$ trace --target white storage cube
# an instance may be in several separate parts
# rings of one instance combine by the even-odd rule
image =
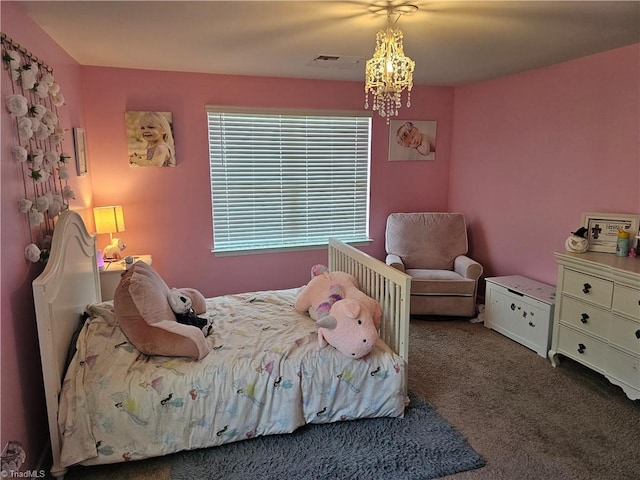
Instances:
[[[541,356],[546,358],[550,347],[556,291],[555,287],[520,276],[492,277],[486,278],[485,307],[485,326],[494,330],[533,350]]]

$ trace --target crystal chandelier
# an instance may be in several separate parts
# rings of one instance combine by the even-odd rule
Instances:
[[[391,20],[391,14],[401,15],[409,12],[405,9],[397,8],[390,4],[386,7],[387,15],[387,29],[378,31],[376,38],[376,47],[372,58],[366,61],[365,80],[365,108],[369,109],[369,94],[373,95],[372,109],[378,112],[380,116],[385,117],[388,125],[391,116],[397,116],[401,105],[401,94],[406,88],[407,92],[407,101],[406,106],[410,107],[410,93],[413,86],[413,73],[416,63],[404,54],[403,43],[403,33],[398,29],[393,28]],[[412,14],[418,8],[410,4]]]

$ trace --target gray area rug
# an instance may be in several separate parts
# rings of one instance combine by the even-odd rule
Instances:
[[[436,478],[484,466],[484,461],[470,446],[465,439],[424,400],[410,393],[411,404],[406,408],[404,419],[388,418],[359,420],[321,425],[307,425],[290,434],[261,437],[211,448],[179,453],[173,457],[171,472],[171,480],[209,479],[232,480],[258,479],[263,480],[375,479],[394,480],[423,480]]]

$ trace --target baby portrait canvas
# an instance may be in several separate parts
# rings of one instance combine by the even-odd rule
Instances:
[[[149,166],[168,167],[174,167],[176,163],[172,113],[168,112],[130,111],[125,113],[126,126],[128,142],[129,164],[133,167]]]
[[[436,121],[413,121],[395,120],[390,122],[389,145],[389,161],[397,161],[435,160],[436,150]]]

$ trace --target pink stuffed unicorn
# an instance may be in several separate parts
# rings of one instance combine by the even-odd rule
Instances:
[[[317,321],[319,345],[324,348],[328,343],[344,354],[356,359],[364,357],[374,348],[377,341],[382,312],[378,303],[359,290],[356,278],[344,272],[329,272],[327,268],[321,265],[315,265],[312,269],[312,279],[299,293],[296,299],[295,308],[299,313],[308,312],[311,317]]]

